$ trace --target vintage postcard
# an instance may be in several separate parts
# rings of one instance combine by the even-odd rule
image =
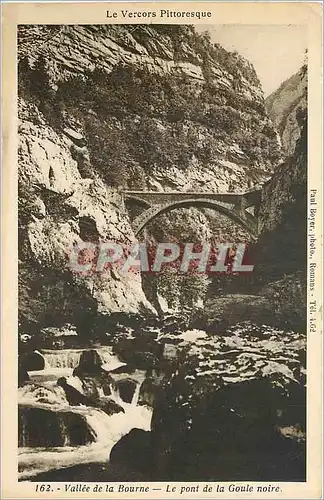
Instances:
[[[322,499],[322,195],[322,4],[315,2],[267,2],[97,3],[4,3],[2,10],[2,85],[3,91],[1,408],[2,498],[147,498],[215,498]]]

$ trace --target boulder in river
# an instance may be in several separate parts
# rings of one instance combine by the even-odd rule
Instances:
[[[24,447],[51,447],[74,446],[83,445],[94,441],[94,437],[89,428],[85,418],[81,415],[68,411],[57,411],[49,409],[24,406],[19,404],[18,418],[19,432],[19,446]]]
[[[89,350],[84,350],[81,355],[79,365],[74,369],[73,374],[74,376],[91,375],[99,375],[103,372],[102,365],[102,361],[97,351],[93,349]]]
[[[122,366],[118,366],[118,367],[110,371],[109,373],[113,375],[125,374],[126,375],[131,375],[135,373],[136,369],[135,367],[127,365],[124,363],[123,362]]]
[[[86,406],[100,409],[109,415],[116,414],[114,413],[124,412],[124,409],[113,400],[105,398],[100,399],[97,391],[92,397],[83,394],[74,387],[68,384],[67,380],[64,376],[58,379],[57,384],[58,385],[63,388],[68,402],[71,406],[77,406],[82,405]]]
[[[163,373],[158,374],[155,370],[150,377],[146,377],[142,384],[140,388],[138,404],[146,406],[153,408],[154,407],[154,403],[160,389],[162,381],[164,377]]]
[[[115,387],[115,388],[119,393],[120,397],[123,401],[127,403],[131,403],[136,389],[137,384],[134,380],[125,378],[127,379],[122,379],[117,381],[114,383]]]
[[[118,403],[116,403],[113,399],[109,398],[108,399],[100,401],[99,406],[107,415],[112,415],[116,413],[125,413],[124,407],[123,409]]]
[[[98,400],[99,398],[99,392],[97,383],[95,379],[91,377],[82,377],[80,379],[82,386],[83,393],[87,396],[93,399]]]
[[[96,375],[90,376],[85,376],[79,377],[81,382],[82,386],[83,393],[87,396],[96,400],[100,398],[100,390],[106,396],[111,396],[111,385],[113,381],[112,377],[107,373],[103,371],[101,375],[97,376]]]
[[[129,367],[137,368],[143,370],[149,369],[159,364],[159,360],[163,352],[163,346],[157,342],[156,343],[154,338],[149,339],[145,336],[141,336],[135,339],[124,339],[114,345],[113,350],[114,354],[118,355]]]
[[[134,428],[126,435],[121,438],[114,446],[111,451],[109,460],[111,464],[125,467],[131,471],[137,471],[142,473],[149,477],[152,465],[152,452],[151,433],[138,428]]]
[[[63,388],[69,405],[73,406],[77,406],[81,405],[97,407],[96,399],[90,397],[83,394],[74,387],[68,384],[66,377],[60,377],[57,381],[57,385]]]
[[[24,370],[29,371],[34,371],[43,370],[45,367],[45,360],[41,353],[37,352],[39,351],[33,351],[35,352],[30,352],[22,354],[19,358],[19,364]]]

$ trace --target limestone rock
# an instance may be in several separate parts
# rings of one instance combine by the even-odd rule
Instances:
[[[45,326],[51,326],[59,315],[62,323],[73,323],[86,338],[96,318],[114,312],[141,313],[154,310],[142,289],[140,273],[123,276],[115,269],[110,268],[104,273],[97,273],[94,265],[85,275],[71,268],[71,251],[84,242],[100,243],[109,240],[131,244],[137,242],[129,222],[137,207],[124,207],[120,189],[138,189],[225,192],[239,192],[257,188],[270,177],[281,156],[277,135],[266,112],[261,86],[252,65],[242,57],[210,43],[190,26],[74,25],[60,28],[28,26],[20,27],[19,112],[19,234],[21,253],[20,307],[22,320],[29,329],[32,322]],[[214,238],[235,240],[240,237],[231,221],[215,212],[193,208],[174,210],[171,215],[162,216],[162,222],[153,221],[148,230],[153,239],[210,240]],[[40,80],[44,88],[39,92]]]
[[[297,141],[300,137],[300,125],[298,122],[298,114],[302,111],[306,110],[307,106],[307,67],[304,65],[298,72],[281,84],[281,86],[266,99],[266,106],[270,116],[277,128],[280,135],[285,153],[288,157],[293,154]]]

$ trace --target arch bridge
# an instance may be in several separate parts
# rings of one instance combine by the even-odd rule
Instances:
[[[227,216],[250,233],[253,238],[257,238],[258,234],[258,213],[261,201],[261,190],[250,191],[242,194],[232,193],[192,192],[166,192],[140,191],[124,190],[122,194],[125,202],[133,202],[142,207],[142,211],[132,220],[132,225],[135,235],[139,234],[149,222],[159,215],[176,208],[181,208],[193,206],[198,208],[201,207],[212,209]]]

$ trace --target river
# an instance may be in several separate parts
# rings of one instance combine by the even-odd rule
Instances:
[[[124,401],[115,385],[111,383],[111,393],[110,398],[124,409],[124,413],[116,413],[108,416],[102,409],[82,405],[74,406],[68,403],[63,389],[57,385],[57,380],[61,377],[66,377],[68,384],[82,392],[82,384],[78,377],[73,376],[73,370],[78,366],[83,349],[75,349],[49,350],[37,351],[45,358],[45,366],[44,370],[29,371],[29,382],[20,387],[18,392],[20,416],[19,435],[19,480],[29,480],[38,473],[65,468],[73,465],[91,463],[107,463],[111,449],[118,440],[133,428],[139,428],[145,430],[150,430],[152,411],[148,407],[138,405],[138,398],[141,385],[145,378],[145,371],[136,370],[131,376],[136,383],[136,387],[130,404]],[[112,352],[111,347],[102,347],[96,349],[103,363],[102,368],[108,372],[124,365]],[[52,442],[45,437],[42,446],[35,446],[39,435],[35,438],[35,425],[45,427],[37,431],[51,434],[59,444]],[[79,427],[78,439],[85,442],[75,446],[75,430],[67,425],[71,419],[72,413]],[[37,419],[36,424],[32,419],[34,415],[41,415],[47,418]],[[115,381],[122,379],[123,374],[112,375]]]

